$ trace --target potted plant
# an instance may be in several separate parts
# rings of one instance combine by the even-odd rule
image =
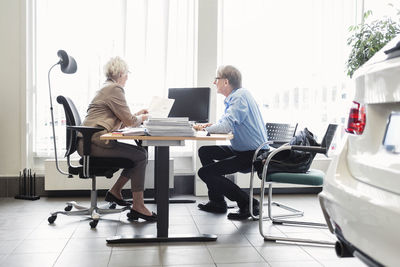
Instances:
[[[351,46],[351,52],[346,65],[347,69],[347,75],[351,78],[355,71],[367,61],[386,44],[398,34],[400,33],[400,25],[395,21],[388,17],[384,17],[383,19],[373,21],[369,23],[361,24],[349,27],[349,31],[353,34],[347,39],[347,44]],[[368,18],[372,13],[371,9],[364,13],[364,20]]]

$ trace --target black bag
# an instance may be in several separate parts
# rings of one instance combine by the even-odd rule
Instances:
[[[276,154],[271,160],[268,167],[267,173],[285,172],[298,173],[304,173],[308,171],[314,158],[316,154],[315,152],[308,152],[293,150],[285,150]],[[314,146],[320,146],[315,139],[313,134],[306,128],[290,140],[289,145]],[[259,155],[254,163],[254,167],[260,179],[262,179],[262,173],[265,161],[272,150],[270,150]]]

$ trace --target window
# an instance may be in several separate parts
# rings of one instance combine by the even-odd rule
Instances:
[[[328,123],[342,123],[342,118],[347,117],[348,110],[347,105],[348,98],[342,98],[351,92],[345,70],[345,63],[349,52],[346,42],[348,36],[348,27],[356,23],[356,5],[354,1],[308,0],[265,1],[261,0],[250,1],[240,0],[234,1],[220,0],[219,37],[219,63],[236,65],[241,71],[243,76],[243,86],[252,92],[259,105],[266,122],[298,122],[300,129],[307,127],[321,138],[326,129]],[[219,113],[224,110],[220,106]]]
[[[48,70],[58,59],[56,54],[59,49],[65,50],[77,60],[78,72],[72,75],[62,74],[57,68],[52,71],[51,81],[57,140],[58,147],[65,145],[65,121],[62,107],[54,100],[60,94],[71,97],[75,103],[83,120],[88,105],[93,97],[104,81],[103,67],[110,57],[118,55],[126,59],[130,67],[131,73],[125,88],[127,100],[132,112],[148,106],[153,95],[166,97],[168,87],[195,86],[195,24],[196,1],[162,0],[137,0],[133,1],[123,0],[36,0],[36,22],[35,51],[36,89],[33,96],[34,110],[33,152],[37,156],[52,156],[53,151],[50,116],[47,74]]]

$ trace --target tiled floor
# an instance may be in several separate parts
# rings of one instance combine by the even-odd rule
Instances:
[[[366,266],[355,258],[338,259],[332,247],[304,246],[265,242],[259,233],[258,222],[250,220],[244,221],[229,221],[225,214],[219,215],[205,213],[197,209],[197,204],[170,204],[170,233],[211,233],[219,235],[216,242],[126,244],[122,245],[107,245],[105,239],[113,235],[142,234],[155,234],[156,223],[132,222],[127,221],[125,213],[105,216],[99,223],[96,229],[90,229],[89,220],[79,217],[67,217],[60,214],[53,225],[48,224],[47,219],[50,211],[63,209],[66,199],[54,198],[43,198],[37,201],[16,200],[9,198],[0,198],[0,266],[8,267],[17,266],[41,267],[52,266],[59,267],[63,266],[74,267],[84,266],[93,267],[110,266],[114,267],[125,266],[188,266],[207,267],[216,266],[220,267],[303,266]],[[304,210],[306,215],[304,219],[323,220],[315,195],[278,195],[275,199]],[[264,225],[267,232],[282,236],[289,235],[334,239],[328,230],[290,227],[291,226],[275,226],[266,221]],[[78,199],[87,205],[89,199]],[[156,210],[155,205],[148,205],[152,210]],[[205,201],[205,198],[195,198],[199,201]]]

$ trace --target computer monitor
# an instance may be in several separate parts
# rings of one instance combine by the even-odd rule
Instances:
[[[175,99],[175,101],[168,116],[169,117],[188,117],[190,121],[201,122],[209,122],[210,88],[206,87],[196,87],[194,88],[169,88],[168,98]]]

